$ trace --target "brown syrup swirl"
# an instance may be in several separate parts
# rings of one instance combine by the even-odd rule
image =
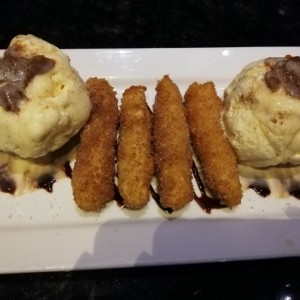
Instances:
[[[194,198],[195,200],[199,205],[206,213],[210,214],[212,209],[215,209],[226,208],[226,206],[222,204],[221,204],[219,199],[210,197],[206,192],[205,189],[204,185],[200,177],[199,172],[194,161],[193,160],[192,171],[195,179],[199,189],[201,193],[201,196],[197,196],[194,192]]]
[[[250,185],[249,186],[248,188],[252,189],[259,195],[264,198],[270,195],[271,192],[269,187],[268,187],[266,183],[259,182],[255,182]]]

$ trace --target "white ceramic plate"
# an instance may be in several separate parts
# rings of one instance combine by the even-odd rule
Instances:
[[[53,195],[42,190],[20,197],[0,194],[0,273],[106,268],[191,263],[245,259],[295,256],[300,255],[300,201],[293,198],[284,199],[260,198],[251,189],[245,193],[241,206],[233,210],[214,210],[210,215],[203,212],[195,202],[168,217],[152,200],[145,209],[138,212],[130,212],[117,206],[115,202],[110,203],[101,213],[85,214],[79,211],[74,203],[69,178],[55,184]],[[251,61],[270,56],[299,55],[300,48],[293,48],[243,48],[183,49],[65,50],[71,59],[72,64],[79,72],[84,79],[94,76],[107,78],[117,91],[119,98],[124,89],[132,85],[141,84],[147,86],[147,95],[150,107],[153,103],[156,82],[165,74],[169,74],[178,85],[183,94],[192,81],[203,82],[209,80],[215,81],[219,95],[244,65]]]

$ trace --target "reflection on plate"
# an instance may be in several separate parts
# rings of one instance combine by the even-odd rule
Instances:
[[[244,195],[241,206],[232,210],[213,210],[210,215],[203,212],[195,201],[180,211],[167,216],[152,200],[142,211],[130,212],[121,208],[113,201],[100,213],[86,214],[78,210],[73,200],[70,179],[56,183],[52,195],[43,190],[19,197],[4,194],[0,194],[0,220],[1,224],[0,273],[13,272],[44,271],[100,268],[189,263],[300,255],[300,201],[292,197],[284,199],[261,198],[249,189]],[[107,78],[117,91],[119,97],[125,89],[131,85],[143,84],[147,87],[146,96],[151,107],[154,99],[156,82],[165,74],[169,74],[183,94],[189,84],[195,81],[202,82],[211,80],[215,82],[219,95],[244,65],[251,61],[270,56],[297,55],[300,48],[293,48],[247,48],[181,49],[65,50],[71,59],[72,64],[79,72],[84,79],[94,76]]]

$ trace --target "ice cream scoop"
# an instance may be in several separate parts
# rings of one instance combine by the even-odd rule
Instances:
[[[77,72],[72,67],[68,56],[55,46],[32,35],[18,35],[11,42],[0,61],[0,130],[1,134],[0,145],[0,150],[14,153],[25,158],[34,158],[43,156],[58,149],[71,139],[82,127],[86,122],[91,112],[91,105],[88,93],[84,83]]]
[[[257,61],[246,66],[235,78],[230,85],[226,88],[224,96],[224,103],[223,124],[230,141],[238,156],[239,163],[255,167],[266,167],[287,164],[300,164],[300,57],[295,57],[287,56],[280,58],[270,58]]]

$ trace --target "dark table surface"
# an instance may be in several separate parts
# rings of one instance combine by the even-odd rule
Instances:
[[[98,1],[89,0],[65,1],[51,1],[11,0],[0,4],[1,13],[0,24],[0,48],[6,48],[11,38],[19,33],[32,33],[62,48],[127,48],[178,47],[217,47],[240,46],[300,46],[300,3],[295,0],[258,0],[250,1],[200,0],[174,1],[170,0],[148,1],[144,0]],[[300,258],[285,258],[173,266],[68,272],[21,274],[8,274],[0,275],[0,299],[164,299],[175,298],[188,299],[192,298],[207,299],[300,299],[300,281],[299,276]]]

